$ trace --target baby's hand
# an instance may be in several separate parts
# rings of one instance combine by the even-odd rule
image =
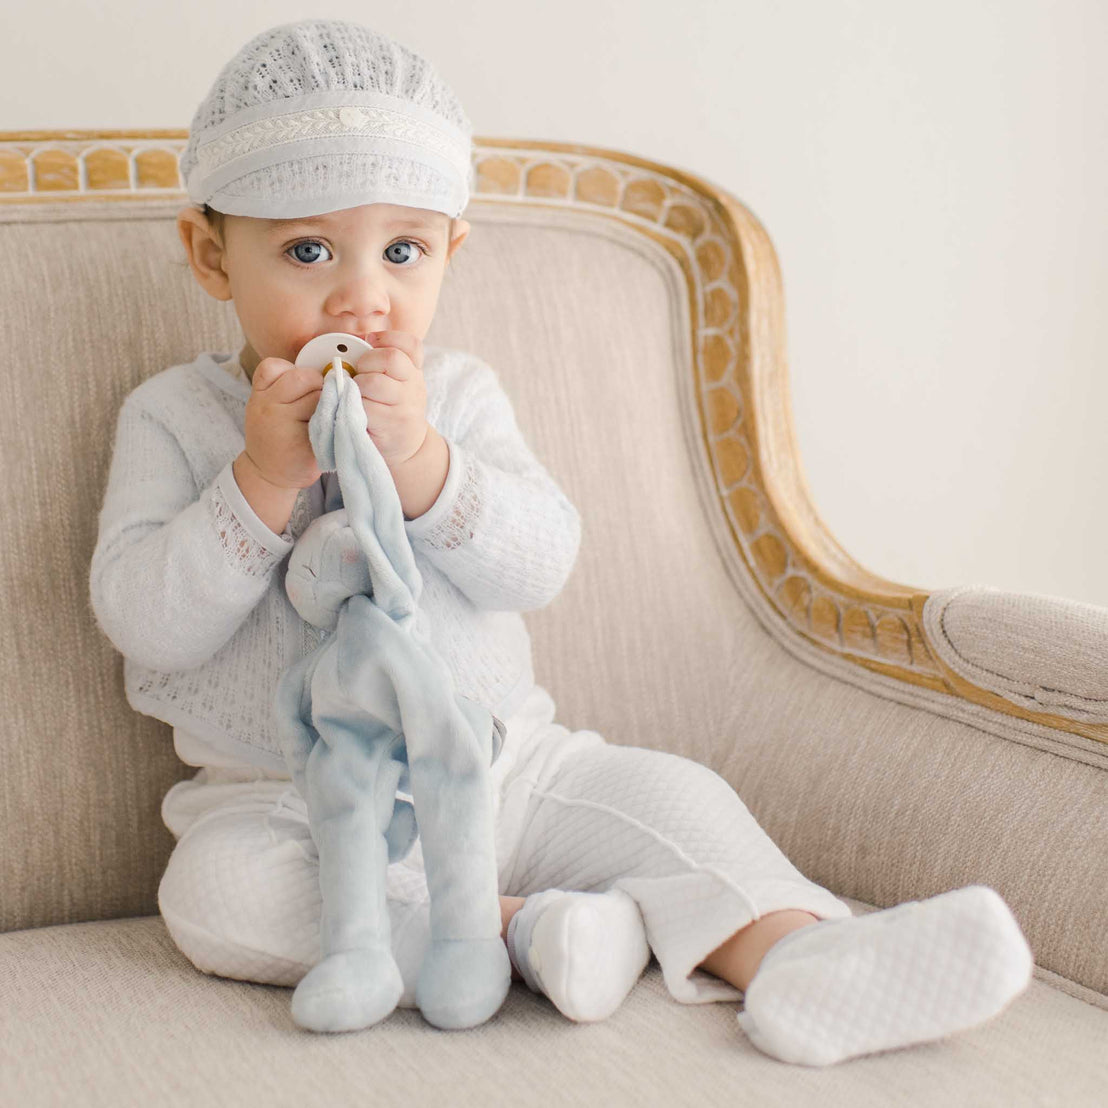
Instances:
[[[245,414],[245,451],[262,477],[276,486],[288,489],[300,489],[314,484],[321,476],[310,440],[308,425],[317,405],[323,385],[323,375],[320,371],[297,367],[282,358],[268,357],[261,360],[253,373],[251,394],[247,402]]]
[[[354,379],[362,396],[367,418],[367,431],[388,465],[393,466],[406,461],[421,449],[429,428],[426,416],[427,393],[423,373],[423,341],[413,333],[392,330],[370,334],[367,340],[376,348],[360,356]]]

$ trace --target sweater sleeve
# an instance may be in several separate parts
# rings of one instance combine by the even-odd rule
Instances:
[[[205,662],[228,641],[267,591],[276,568],[294,545],[290,531],[278,536],[256,516],[236,484],[230,460],[208,486],[199,490],[180,444],[164,424],[128,397],[120,409],[107,487],[99,519],[98,540],[91,559],[89,580],[91,607],[102,630],[124,656],[143,666],[166,672],[192,668]]]
[[[580,541],[579,513],[528,447],[518,427],[510,401],[492,369],[480,359],[469,358],[437,428],[447,441],[450,456],[447,480],[435,503],[422,515],[404,524],[414,551],[421,552],[480,609],[526,611],[544,607],[561,591],[575,563]]]

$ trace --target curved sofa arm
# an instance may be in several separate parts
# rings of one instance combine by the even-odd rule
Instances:
[[[1093,724],[1108,724],[1108,609],[1057,597],[1009,592],[986,586],[973,585],[938,591],[929,596],[923,606],[923,626],[935,654],[957,677],[1029,711],[1055,713],[1071,720]]]

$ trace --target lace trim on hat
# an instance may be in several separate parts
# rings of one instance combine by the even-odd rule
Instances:
[[[345,135],[403,141],[429,150],[443,157],[467,174],[471,160],[468,140],[463,143],[440,128],[394,110],[361,105],[346,105],[309,109],[281,114],[247,123],[196,148],[197,167],[206,175],[235,159],[280,144],[322,137]]]

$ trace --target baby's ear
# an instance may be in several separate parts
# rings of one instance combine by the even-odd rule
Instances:
[[[177,216],[177,229],[186,253],[188,263],[198,283],[214,298],[223,301],[232,300],[229,277],[221,264],[225,253],[221,238],[202,212],[192,206],[181,209]]]
[[[463,244],[470,232],[471,226],[466,220],[457,217],[452,223],[452,230],[448,229],[448,233],[451,237],[448,246],[447,262],[449,262]]]

